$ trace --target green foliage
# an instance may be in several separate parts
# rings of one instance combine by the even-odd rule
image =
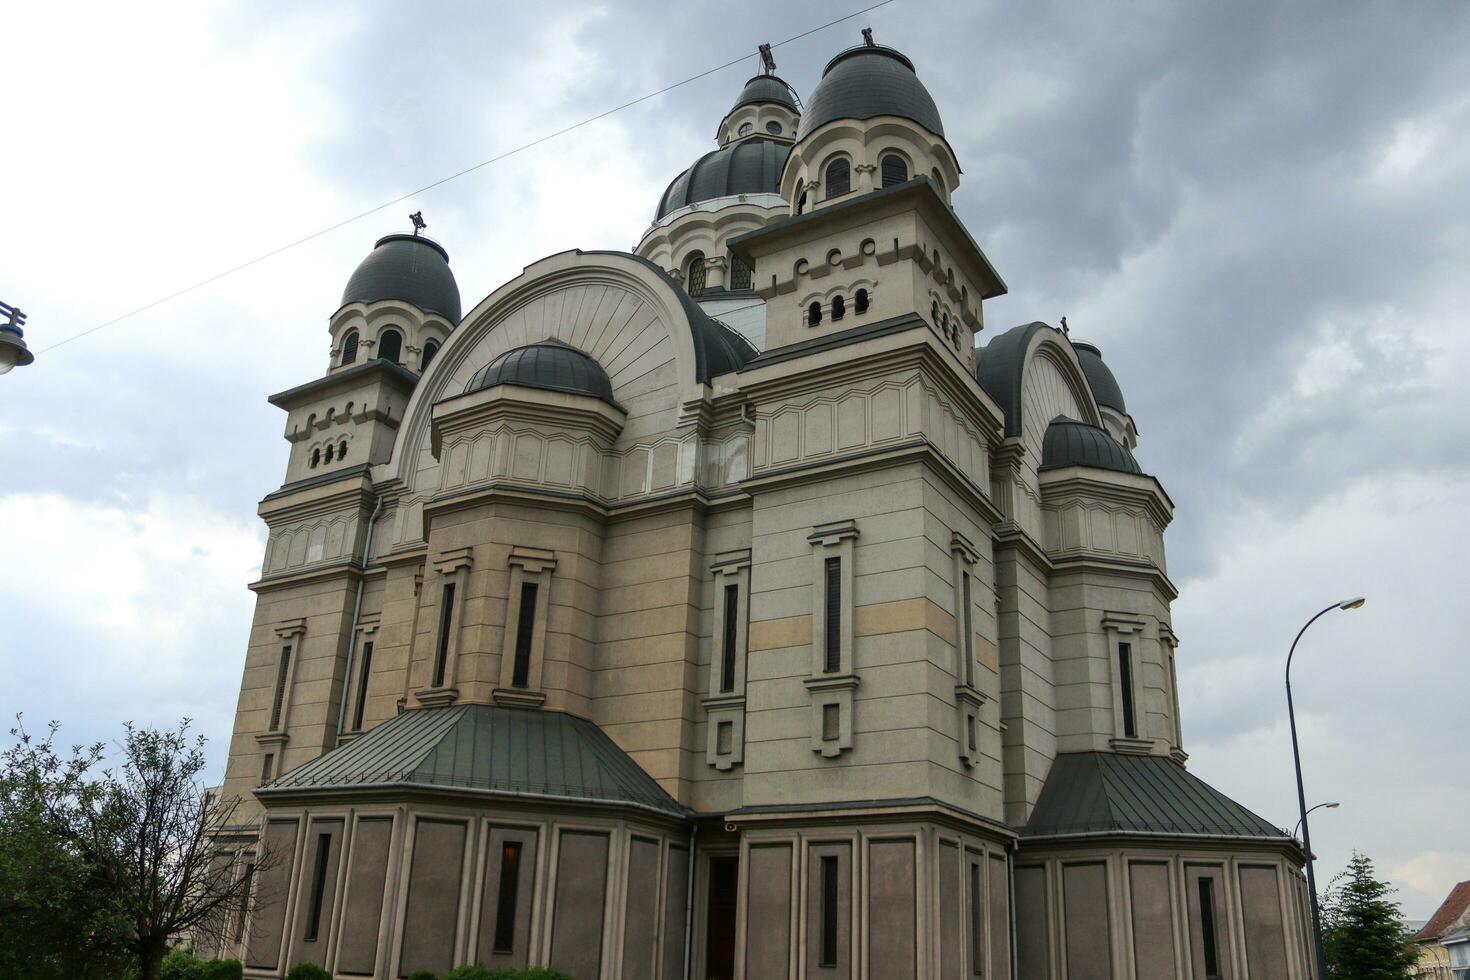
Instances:
[[[1398,980],[1411,978],[1417,957],[1403,924],[1399,904],[1389,898],[1396,889],[1376,879],[1372,861],[1355,851],[1347,869],[1334,878],[1322,900],[1323,940],[1329,976],[1337,980]]]
[[[192,952],[184,948],[178,948],[169,952],[163,959],[159,968],[159,980],[204,980],[204,963],[194,956]]]
[[[438,980],[438,978],[433,972],[426,969],[421,969],[414,971],[408,975],[407,980]]]
[[[201,980],[243,980],[243,965],[239,960],[231,959],[208,960],[202,964]]]
[[[523,969],[501,968],[492,971],[481,964],[456,967],[445,974],[441,980],[570,980],[566,974],[554,969],[543,967],[535,967]],[[419,971],[427,975],[421,978],[416,975],[410,976],[409,980],[429,980],[433,976],[427,971]]]
[[[329,971],[322,967],[308,962],[300,962],[291,968],[286,976],[286,980],[333,980]]]

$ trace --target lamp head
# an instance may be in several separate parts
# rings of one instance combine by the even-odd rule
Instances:
[[[1340,802],[1331,802],[1324,805],[1327,809],[1335,809],[1341,806]]]
[[[1356,609],[1361,607],[1365,604],[1366,598],[1361,596],[1342,601],[1339,605],[1339,609],[1343,610]]]

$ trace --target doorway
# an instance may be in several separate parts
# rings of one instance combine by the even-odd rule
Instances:
[[[735,980],[735,950],[739,859],[738,855],[711,856],[708,861],[704,980]]]

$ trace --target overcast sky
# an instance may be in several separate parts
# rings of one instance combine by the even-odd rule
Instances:
[[[1426,918],[1454,881],[1470,878],[1464,589],[1470,491],[1470,330],[1470,9],[1462,3],[896,3],[776,49],[781,74],[804,95],[863,24],[911,56],[937,102],[965,175],[954,204],[1011,289],[986,307],[987,337],[1018,323],[1067,315],[1075,337],[1098,343],[1119,379],[1141,433],[1138,459],[1167,486],[1178,512],[1167,539],[1190,770],[1274,822],[1290,828],[1297,811],[1280,672],[1298,626],[1334,598],[1365,593],[1366,608],[1323,618],[1304,639],[1295,678],[1310,802],[1342,801],[1313,820],[1324,880],[1360,848],[1399,886],[1407,915]],[[265,536],[254,507],[285,473],[284,417],[264,396],[319,376],[328,364],[327,322],[349,274],[380,234],[408,229],[406,214],[419,208],[450,253],[467,309],[534,259],[567,248],[632,248],[669,179],[712,145],[716,124],[756,65],[754,50],[851,12],[862,2],[623,4],[195,3],[133,5],[9,4],[0,18],[6,43],[1,164],[0,299],[26,309],[36,363],[0,381],[0,711],[65,722],[68,741],[115,737],[121,722],[197,718],[222,773]],[[175,290],[582,119],[748,53],[747,61],[480,170],[54,351],[43,348]]]

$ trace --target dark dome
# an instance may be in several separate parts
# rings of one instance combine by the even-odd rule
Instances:
[[[1087,343],[1073,342],[1073,347],[1096,402],[1101,406],[1111,408],[1122,414],[1127,414],[1121,389],[1113,374],[1102,359],[1099,349],[1095,346]]]
[[[546,340],[505,352],[474,374],[466,386],[465,394],[504,384],[583,395],[597,398],[615,407],[621,408],[614,398],[611,382],[601,364],[583,352],[556,340]]]
[[[940,137],[945,135],[935,102],[915,74],[912,62],[897,50],[881,46],[860,46],[840,53],[829,62],[819,83],[808,100],[798,128],[798,140],[827,123],[840,119],[866,119],[887,114],[912,120]]]
[[[1128,449],[1116,441],[1104,429],[1059,415],[1049,425],[1044,435],[1041,470],[1072,466],[1085,466],[1132,474],[1141,474],[1142,470]]]
[[[681,207],[717,198],[745,193],[778,193],[781,176],[791,148],[790,144],[761,138],[747,138],[706,154],[673,180],[660,200],[656,213],[656,220]]]
[[[753,77],[748,81],[733,105],[731,111],[750,104],[774,103],[784,106],[795,112],[799,112],[793,93],[787,84],[777,76],[764,74]]]
[[[379,239],[373,250],[359,265],[350,278],[342,298],[342,306],[355,302],[371,303],[382,300],[397,300],[409,303],[425,311],[441,315],[452,324],[458,324],[461,315],[460,296],[456,281],[448,265],[448,255],[442,246],[428,239],[408,234],[392,234]]]

